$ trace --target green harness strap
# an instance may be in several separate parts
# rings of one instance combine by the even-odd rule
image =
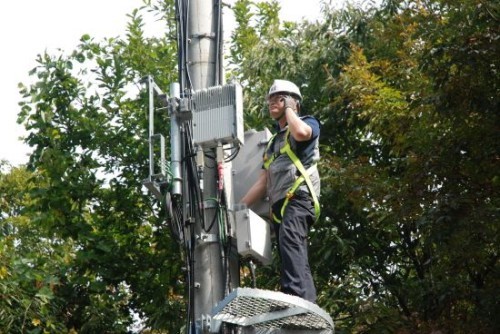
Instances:
[[[314,203],[315,215],[315,221],[319,220],[320,212],[320,207],[319,202],[313,187],[311,180],[309,176],[311,171],[318,167],[316,164],[313,165],[306,170],[301,161],[293,151],[290,144],[289,137],[289,130],[287,130],[285,136],[285,144],[280,150],[280,154],[286,153],[295,166],[299,171],[301,175],[294,183],[287,193],[283,205],[281,209],[281,217],[283,217],[285,209],[288,204],[289,200],[293,197],[295,192],[301,184],[305,181],[308,188],[311,194]],[[264,164],[264,168],[267,170],[272,162],[273,162],[276,156],[275,154],[268,158],[267,156],[267,152],[273,140],[276,135],[273,135],[270,140],[266,149],[265,159]],[[281,220],[274,215],[273,216],[273,220],[278,223],[281,223]]]
[[[264,153],[264,167],[267,171],[268,170],[270,165],[274,160],[276,156],[274,153],[269,157],[268,158],[267,152],[268,152],[271,145],[272,145],[273,141],[277,134],[274,134],[269,140]]]

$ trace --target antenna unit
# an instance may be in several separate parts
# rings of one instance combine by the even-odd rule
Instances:
[[[195,144],[207,148],[211,148],[216,147],[219,143],[239,145],[244,143],[243,106],[242,88],[239,84],[235,83],[221,86],[216,86],[197,91],[193,95],[193,118],[192,122],[193,128],[193,140]]]

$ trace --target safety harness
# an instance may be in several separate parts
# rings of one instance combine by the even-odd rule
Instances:
[[[282,217],[284,216],[285,209],[289,202],[293,197],[296,191],[303,182],[305,182],[310,192],[314,203],[315,217],[315,221],[319,220],[320,213],[320,207],[318,199],[309,176],[317,167],[316,162],[306,170],[302,163],[295,153],[291,148],[289,136],[290,134],[289,129],[287,129],[284,137],[285,142],[284,146],[280,149],[279,154],[273,153],[270,157],[266,156],[277,134],[273,135],[269,141],[265,151],[263,167],[267,170],[276,157],[281,154],[287,154],[290,159],[300,173],[301,174],[295,181],[291,188],[288,190],[280,212]],[[277,223],[281,223],[281,220],[273,214],[273,220]]]

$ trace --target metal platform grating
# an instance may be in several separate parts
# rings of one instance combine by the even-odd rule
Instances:
[[[279,329],[318,331],[322,333],[334,333],[334,328],[333,321],[329,315],[315,304],[298,297],[288,295],[278,292],[265,290],[245,288],[238,288],[230,294],[213,309],[212,318],[219,321],[234,324],[245,327],[251,326],[257,329],[264,329],[268,330]]]

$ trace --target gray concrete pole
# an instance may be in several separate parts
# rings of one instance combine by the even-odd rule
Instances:
[[[189,42],[188,51],[188,71],[191,79],[192,89],[198,90],[216,85],[216,81],[218,77],[216,66],[218,52],[216,43],[217,39],[218,26],[217,17],[217,6],[218,0],[191,0],[188,15],[189,16],[188,33]]]
[[[195,222],[195,232],[197,239],[194,249],[194,316],[198,329],[207,332],[206,323],[201,319],[206,319],[212,309],[224,296],[224,280],[223,276],[219,227],[218,223],[211,224],[216,218],[217,205],[213,199],[217,197],[217,168],[204,168],[202,165],[203,179],[204,216],[205,226],[199,221]],[[218,74],[217,63],[219,54],[217,45],[218,25],[218,0],[191,0],[189,10],[188,36],[189,40],[187,59],[187,68],[192,87],[195,91],[218,84]],[[215,162],[205,158],[205,165],[215,166]],[[207,155],[215,156],[216,152],[211,149]],[[211,225],[210,229],[206,230]]]

